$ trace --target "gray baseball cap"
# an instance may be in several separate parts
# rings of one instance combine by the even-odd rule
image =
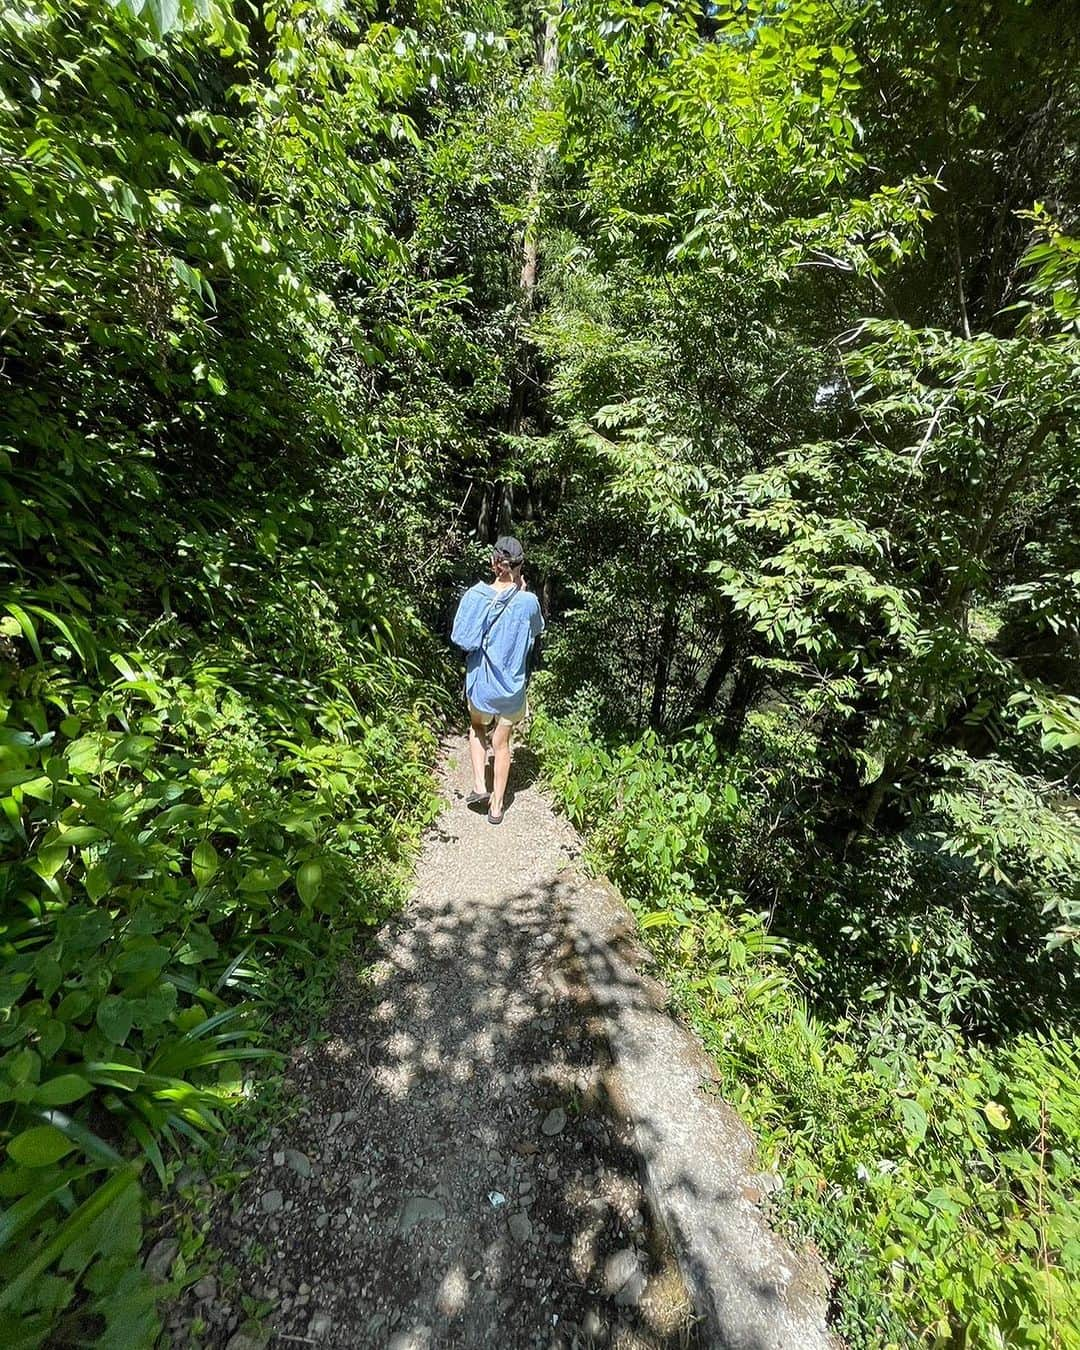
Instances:
[[[518,539],[512,536],[503,536],[498,539],[493,547],[493,556],[515,567],[524,561],[524,552],[521,544]]]

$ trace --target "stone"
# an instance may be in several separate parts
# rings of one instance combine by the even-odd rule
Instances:
[[[272,1214],[280,1211],[283,1206],[283,1196],[281,1190],[273,1189],[262,1194],[260,1201],[260,1205],[263,1212],[267,1214]]]
[[[639,1270],[639,1259],[636,1250],[632,1248],[624,1248],[610,1255],[604,1264],[603,1286],[606,1294],[615,1295]]]
[[[508,1223],[509,1231],[516,1241],[520,1243],[528,1242],[532,1235],[532,1225],[528,1215],[523,1212],[516,1212],[509,1217]]]
[[[144,1268],[148,1276],[156,1282],[164,1282],[168,1280],[172,1266],[179,1250],[179,1241],[172,1238],[163,1238],[152,1247],[145,1260]]]
[[[311,1318],[308,1324],[307,1331],[308,1337],[314,1340],[324,1340],[329,1336],[332,1329],[332,1319],[327,1313],[316,1312]]]
[[[236,1331],[230,1338],[226,1345],[226,1350],[264,1350],[266,1343],[266,1337],[253,1335],[245,1331]]]
[[[272,1162],[275,1167],[279,1167],[283,1165],[285,1161],[285,1151],[275,1151],[272,1156]]]
[[[397,1332],[387,1343],[387,1350],[428,1350],[431,1344],[431,1328],[424,1325],[409,1330]]]
[[[549,1137],[559,1134],[565,1127],[567,1118],[565,1110],[561,1107],[557,1107],[548,1112],[542,1123],[541,1128],[543,1134]]]
[[[424,1196],[410,1196],[405,1202],[397,1226],[397,1231],[402,1235],[406,1235],[418,1224],[429,1220],[440,1221],[446,1218],[444,1205],[434,1197]]]
[[[212,1275],[208,1275],[201,1278],[194,1286],[194,1294],[200,1301],[211,1301],[215,1299],[217,1294],[217,1279]]]
[[[468,1299],[468,1281],[463,1270],[459,1265],[451,1269],[442,1280],[436,1300],[436,1307],[443,1317],[450,1318],[457,1316],[464,1308]]]
[[[303,1153],[293,1149],[285,1149],[284,1154],[284,1160],[295,1174],[304,1179],[310,1178],[312,1173],[311,1163],[308,1157]]]
[[[639,1268],[619,1290],[615,1297],[615,1304],[622,1307],[633,1307],[637,1306],[646,1287],[647,1281],[645,1274]]]
[[[783,1188],[783,1178],[773,1170],[752,1175],[749,1179],[762,1193],[766,1195],[779,1193]]]
[[[582,1333],[587,1337],[593,1339],[599,1338],[603,1334],[604,1324],[596,1308],[590,1308],[583,1319],[581,1326]]]

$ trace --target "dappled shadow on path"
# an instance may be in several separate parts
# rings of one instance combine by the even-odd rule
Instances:
[[[456,801],[429,840],[410,907],[381,936],[375,966],[348,981],[324,1043],[298,1052],[289,1072],[302,1112],[265,1150],[261,1163],[212,1234],[236,1280],[195,1310],[209,1323],[202,1345],[225,1345],[249,1311],[262,1306],[273,1344],[416,1347],[680,1347],[700,1344],[671,1252],[648,1211],[641,1180],[642,1129],[634,1136],[608,1090],[608,1053],[599,1013],[579,976],[582,943],[567,919],[565,849],[546,803],[527,787],[519,750],[517,798],[497,830]]]
[[[618,1062],[614,1080],[633,1117],[638,1154],[648,1174],[651,1195],[656,1194],[697,1307],[706,1343],[736,1350],[839,1350],[827,1327],[829,1278],[812,1248],[798,1254],[769,1227],[761,1206],[779,1179],[772,1173],[760,1173],[756,1145],[743,1120],[714,1093],[701,1090],[716,1079],[716,1070],[697,1039],[668,1012],[670,991],[646,973],[652,959],[639,943],[636,926],[620,894],[602,878],[574,886],[575,945],[598,1011],[604,1013]]]

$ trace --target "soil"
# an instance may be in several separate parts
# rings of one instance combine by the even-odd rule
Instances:
[[[204,1275],[176,1308],[168,1331],[173,1345],[247,1349],[264,1344],[430,1350],[435,1347],[656,1347],[695,1347],[702,1343],[676,1264],[645,1199],[631,1127],[604,1089],[610,1056],[575,955],[573,921],[560,897],[559,878],[580,843],[536,787],[534,761],[526,749],[516,751],[505,818],[497,828],[464,803],[469,785],[465,742],[448,744],[441,769],[446,808],[425,842],[410,903],[379,935],[374,964],[345,974],[325,1041],[296,1050],[287,1074],[301,1104],[298,1114],[271,1139],[251,1176],[214,1217],[210,1242],[221,1254],[222,1279]]]

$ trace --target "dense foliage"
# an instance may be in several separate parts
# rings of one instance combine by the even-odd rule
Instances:
[[[144,1193],[166,1194],[183,1152],[226,1125],[225,1109],[245,1096],[281,1004],[297,1012],[330,955],[394,904],[416,834],[434,805],[427,768],[446,691],[441,653],[424,628],[420,587],[444,567],[452,521],[439,476],[484,450],[492,407],[499,407],[509,228],[488,203],[459,122],[466,108],[506,98],[511,41],[481,13],[431,11],[396,25],[305,2],[262,10],[201,7],[181,29],[176,5],[152,3],[141,16],[105,4],[44,2],[7,7],[0,19],[0,501],[0,834],[2,1191],[0,1341],[146,1345],[153,1339],[154,1295],[137,1268]],[[443,226],[455,210],[473,225],[464,253]]]
[[[1054,3],[842,5],[800,1],[673,11],[661,6],[572,6],[564,22],[561,178],[551,188],[545,303],[533,327],[550,378],[523,473],[534,480],[549,589],[564,613],[547,651],[540,743],[554,788],[634,905],[682,1004],[715,1054],[724,1090],[760,1134],[766,1161],[784,1177],[779,1211],[836,1272],[836,1317],[850,1345],[1080,1345],[1076,949],[1080,928],[1078,777],[1080,374],[1076,32]]]
[[[1062,1014],[1067,973],[1042,957],[1019,916],[998,914],[941,855],[938,841],[921,831],[875,839],[849,860],[830,857],[813,837],[813,818],[784,811],[793,789],[823,773],[817,747],[802,730],[774,713],[751,713],[739,750],[721,755],[708,728],[666,744],[651,733],[606,747],[584,740],[579,729],[541,721],[538,730],[553,786],[571,816],[589,835],[592,856],[624,889],[683,1009],[715,1057],[722,1091],[759,1135],[763,1164],[783,1178],[778,1211],[819,1249],[836,1275],[837,1323],[849,1345],[951,1344],[1073,1346],[1080,1320],[1076,1275],[1080,1253],[1076,1159],[1080,1143],[1080,1042]]]
[[[24,0],[0,14],[0,988],[1,1336],[5,1343],[148,1344],[155,1298],[134,1262],[148,1206],[167,1204],[180,1163],[252,1090],[282,1009],[394,903],[432,798],[427,766],[454,681],[437,631],[494,533],[520,532],[550,619],[538,737],[556,790],[628,897],[783,1184],[780,1218],[820,1249],[835,1277],[835,1318],[851,1345],[1080,1345],[1077,1211],[1080,659],[1080,33],[1070,0],[722,0],[707,5],[609,0],[520,13],[490,0],[406,0],[398,7],[325,0]]]

